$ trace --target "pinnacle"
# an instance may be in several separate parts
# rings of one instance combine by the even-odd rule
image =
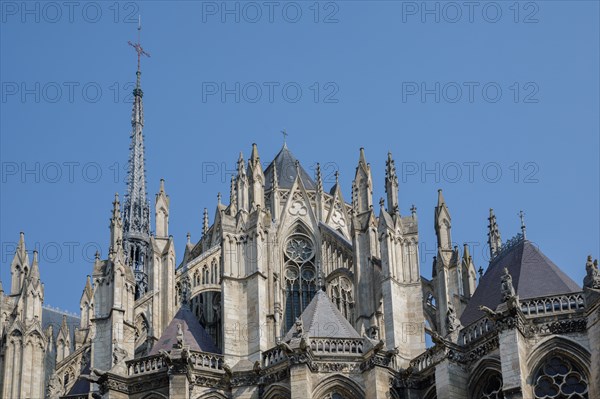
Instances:
[[[442,206],[440,205],[445,204],[445,200],[443,194],[442,189],[438,189],[438,206]]]

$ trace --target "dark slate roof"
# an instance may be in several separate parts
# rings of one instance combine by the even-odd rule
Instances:
[[[75,328],[80,327],[80,318],[71,314],[63,312],[47,307],[42,307],[42,327],[44,332],[48,326],[52,325],[53,331],[53,338],[56,342],[56,338],[60,330],[62,323],[63,316],[66,315],[67,319],[67,325],[69,329],[72,345],[74,341],[73,336]]]
[[[290,189],[295,181],[297,174],[296,165],[297,159],[289,150],[284,143],[284,146],[265,170],[265,191],[272,189],[273,171],[273,164],[276,168],[279,188]],[[316,186],[314,181],[306,171],[300,165],[300,178],[306,189],[314,190]]]
[[[209,334],[206,332],[188,306],[183,305],[179,310],[167,327],[159,340],[153,347],[149,355],[157,354],[161,350],[169,351],[173,349],[173,345],[177,343],[177,325],[181,323],[184,336],[184,345],[189,346],[190,350],[213,353],[220,353],[220,351],[216,346]]]
[[[494,310],[501,301],[500,284],[504,268],[506,267],[511,275],[514,288],[520,299],[525,299],[537,297],[577,292],[581,292],[581,287],[563,272],[532,243],[526,240],[522,240],[501,254],[491,262],[485,274],[481,277],[479,284],[461,317],[461,323],[465,326],[481,318],[485,314],[478,309],[481,304]]]
[[[318,290],[313,299],[305,309],[301,316],[304,331],[309,337],[322,338],[361,338],[357,332],[335,306],[324,291]],[[285,336],[284,341],[288,341],[292,339],[295,331],[295,325],[290,330]]]

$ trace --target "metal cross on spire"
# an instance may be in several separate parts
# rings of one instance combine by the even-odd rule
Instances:
[[[526,227],[524,219],[525,213],[521,210],[518,215],[519,215],[521,223],[521,227],[523,238],[524,240],[526,237]]]
[[[287,133],[286,129],[283,129],[281,132],[284,138],[284,145],[286,145],[288,133]]]
[[[138,39],[137,43],[133,43],[130,41],[128,41],[128,44],[134,48],[137,54],[137,69],[139,73],[140,71],[140,64],[141,56],[144,55],[148,57],[150,57],[149,53],[145,51],[141,45],[141,16],[138,16]]]

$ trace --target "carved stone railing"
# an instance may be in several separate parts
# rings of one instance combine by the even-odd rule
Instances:
[[[466,345],[474,341],[475,341],[493,331],[496,329],[494,323],[486,317],[484,317],[462,329],[460,333],[458,342],[463,345]]]
[[[437,360],[440,358],[440,354],[441,350],[437,347],[433,347],[428,349],[423,353],[415,358],[410,362],[410,366],[417,372],[421,372],[435,365]]]
[[[222,355],[204,352],[198,352],[190,351],[190,357],[191,363],[195,368],[204,369],[219,370],[223,370],[224,358]]]
[[[576,293],[572,294],[566,294],[535,298],[528,299],[520,301],[521,311],[527,316],[535,315],[535,316],[569,312],[581,310],[585,308],[585,305],[583,293]]]
[[[283,349],[279,347],[275,347],[265,352],[262,355],[262,367],[265,368],[270,367],[285,361],[289,358],[288,357]]]
[[[152,355],[154,356],[144,357],[145,358],[131,360],[126,362],[127,367],[128,371],[128,376],[152,373],[159,371],[166,368],[166,363],[162,355]]]
[[[355,355],[359,355],[363,354],[364,344],[364,340],[361,338],[356,339],[352,338],[311,338],[310,343],[310,348],[315,355],[332,354],[338,355],[342,354]]]

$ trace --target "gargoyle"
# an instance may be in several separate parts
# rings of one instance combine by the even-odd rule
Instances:
[[[83,374],[79,376],[84,379],[93,383],[97,383],[101,378],[103,376],[106,374],[106,371],[99,370],[91,367],[90,374]]]
[[[286,343],[282,341],[282,342],[279,343],[278,347],[284,351],[285,353],[289,354],[294,352],[292,348]]]
[[[223,369],[229,377],[231,377],[233,373],[231,368],[230,367],[230,366],[225,363],[223,363],[222,366]]]
[[[443,345],[445,344],[445,340],[443,338],[439,333],[435,331],[431,331],[431,333],[430,335],[433,343],[437,345]]]
[[[172,363],[172,358],[170,354],[170,353],[163,349],[159,350],[158,354],[162,356],[168,364]]]
[[[260,361],[255,361],[254,365],[253,366],[253,370],[256,374],[260,374],[261,370],[262,372],[262,367]]]
[[[494,321],[499,319],[502,316],[501,313],[499,313],[483,305],[479,305],[479,310],[485,312],[487,317],[492,320]]]

